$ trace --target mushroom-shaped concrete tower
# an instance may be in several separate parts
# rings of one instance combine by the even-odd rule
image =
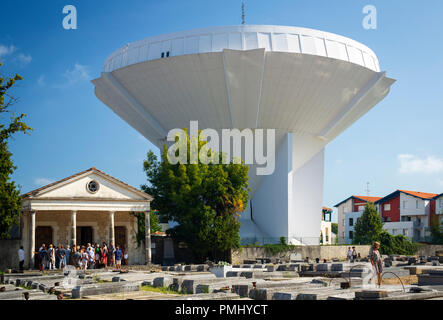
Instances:
[[[242,214],[241,238],[243,242],[273,242],[284,236],[293,243],[318,244],[319,240],[323,191],[324,147],[385,97],[394,81],[381,72],[378,59],[371,49],[351,39],[326,32],[303,28],[284,26],[243,25],[200,29],[158,36],[131,43],[111,54],[106,61],[100,78],[93,80],[96,96],[130,125],[157,146],[163,144],[170,129],[189,127],[190,121],[198,120],[200,129],[210,128],[218,130],[231,128],[276,129],[276,153],[274,174],[258,177],[254,170],[250,170],[251,199],[247,211]]]

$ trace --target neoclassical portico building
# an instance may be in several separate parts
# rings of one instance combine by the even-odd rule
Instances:
[[[27,260],[32,268],[34,261],[34,252],[40,247],[42,243],[58,245],[85,245],[89,243],[104,243],[117,245],[128,248],[129,264],[142,264],[150,262],[150,234],[146,232],[146,242],[138,245],[136,241],[137,221],[136,212],[150,212],[151,196],[93,167],[91,168],[27,193],[23,195],[23,212],[21,220],[22,234],[27,254]],[[146,230],[149,230],[149,214],[145,214],[146,220]]]

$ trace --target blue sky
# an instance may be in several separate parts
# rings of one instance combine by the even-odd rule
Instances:
[[[30,136],[18,135],[10,145],[18,168],[13,177],[26,192],[53,181],[94,166],[137,187],[146,182],[142,167],[142,162],[148,150],[155,147],[122,120],[96,98],[90,80],[99,77],[104,61],[109,54],[129,42],[160,34],[201,27],[241,24],[240,0],[208,1],[152,1],[148,0],[114,1],[69,1],[65,0],[35,1],[4,1],[0,15],[0,59],[6,64],[0,69],[3,74],[18,72],[25,78],[12,93],[21,100],[14,109],[27,113],[27,122],[35,129]],[[427,192],[443,193],[443,90],[442,86],[443,56],[443,2],[439,0],[416,1],[382,0],[313,0],[307,1],[285,0],[261,1],[246,0],[246,24],[291,25],[319,29],[353,38],[374,50],[388,76],[397,79],[388,97],[326,147],[324,204],[331,207],[352,194],[366,194],[366,183],[370,182],[370,195],[385,195],[399,188]],[[62,28],[63,7],[69,4],[76,5],[78,16],[78,30],[66,30]],[[367,30],[362,27],[363,7],[369,4],[376,5],[378,16],[377,30]]]

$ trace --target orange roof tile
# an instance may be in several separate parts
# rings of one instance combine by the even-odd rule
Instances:
[[[399,191],[410,195],[424,199],[430,199],[435,197],[439,194],[429,193],[419,192],[415,191],[399,190],[397,191]]]
[[[380,199],[382,199],[382,197],[377,197],[365,196],[361,196],[355,195],[352,197],[357,198],[364,201],[374,202]]]
[[[333,209],[323,206],[322,209],[326,211],[333,211]]]

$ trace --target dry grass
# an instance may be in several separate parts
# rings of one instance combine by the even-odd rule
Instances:
[[[404,285],[410,285],[418,283],[418,277],[415,275],[408,275],[410,276],[406,276],[400,277]],[[400,285],[400,282],[398,278],[394,277],[392,278],[383,278],[382,280],[382,284],[389,285]]]

